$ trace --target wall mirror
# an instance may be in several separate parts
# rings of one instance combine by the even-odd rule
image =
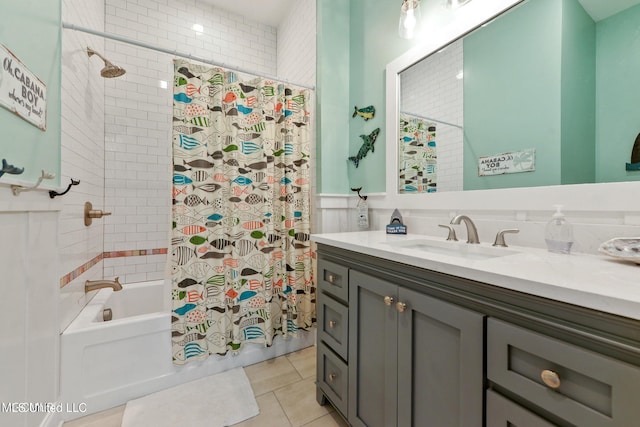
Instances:
[[[411,194],[415,193],[546,186],[553,185],[640,180],[640,171],[627,170],[634,142],[640,131],[640,116],[636,98],[640,90],[640,35],[636,29],[640,18],[640,0],[525,0],[496,17],[434,52],[433,43],[420,54],[419,48],[387,66],[387,144],[391,146],[395,167],[386,169],[392,176],[397,193]]]

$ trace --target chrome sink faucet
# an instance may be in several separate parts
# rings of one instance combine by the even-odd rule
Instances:
[[[97,280],[91,281],[89,280],[85,281],[85,293],[91,292],[91,291],[108,287],[113,289],[114,291],[118,291],[122,290],[122,286],[119,281],[119,277],[116,277],[114,281],[108,280]]]
[[[471,218],[465,215],[457,215],[451,220],[450,224],[457,225],[462,221],[465,225],[467,229],[467,243],[476,244],[480,243],[478,236],[477,229]]]

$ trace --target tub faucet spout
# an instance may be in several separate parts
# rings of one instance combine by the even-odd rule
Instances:
[[[458,225],[463,221],[467,229],[467,243],[476,244],[480,243],[479,240],[477,229],[471,218],[465,215],[457,215],[451,220],[450,224]]]
[[[119,277],[116,277],[114,281],[108,280],[96,280],[92,281],[88,280],[85,283],[85,293],[104,288],[111,288],[115,291],[119,291],[122,290],[122,286],[119,281]]]

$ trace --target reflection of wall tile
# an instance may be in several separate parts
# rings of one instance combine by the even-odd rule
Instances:
[[[452,44],[443,51],[402,73],[401,82],[401,110],[463,126],[463,80],[456,77],[463,68],[463,43],[459,41]],[[463,133],[459,128],[438,124],[436,138],[438,146],[438,191],[449,191],[462,189],[462,161]]]

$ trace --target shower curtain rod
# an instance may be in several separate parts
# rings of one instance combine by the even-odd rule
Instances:
[[[405,111],[401,111],[401,113],[413,116],[418,118],[432,121],[438,123],[458,128],[462,130],[464,129],[463,126],[431,118],[420,115]]]
[[[231,66],[221,63],[217,63],[210,60],[185,53],[152,45],[123,37],[118,35],[102,32],[85,27],[79,26],[65,22],[63,22],[61,27],[94,35],[148,49],[157,51],[175,56],[186,58],[211,65],[225,68],[234,71],[255,76],[261,76],[273,80],[286,83],[303,88],[315,90],[315,86],[311,86],[296,83],[276,77],[265,75],[240,68]]]

